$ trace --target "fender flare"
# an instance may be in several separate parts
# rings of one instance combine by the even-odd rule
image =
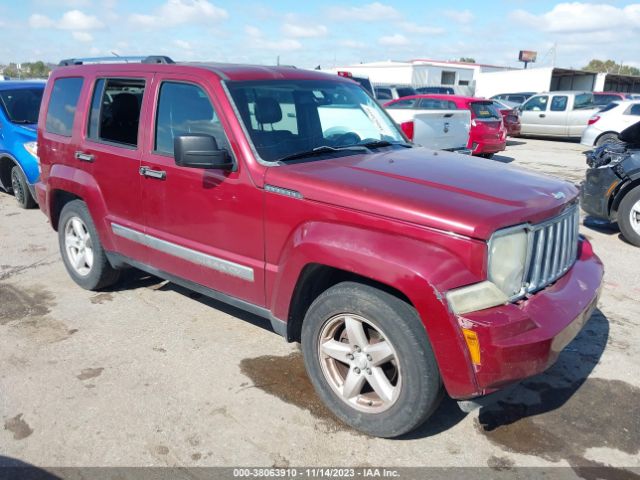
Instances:
[[[84,170],[62,164],[56,164],[51,167],[47,181],[47,203],[46,207],[52,222],[52,226],[57,229],[57,225],[53,225],[53,204],[56,191],[62,191],[70,193],[82,199],[86,203],[99,235],[104,248],[108,250],[113,250],[114,246],[113,239],[107,220],[107,209],[101,192],[98,184],[94,177]]]
[[[454,252],[437,244],[375,230],[327,222],[310,222],[299,226],[292,234],[280,257],[277,265],[271,299],[271,310],[276,318],[289,319],[291,303],[300,276],[309,264],[318,264],[351,272],[397,289],[407,297],[416,309],[432,343],[435,355],[449,391],[454,392],[456,383],[466,384],[475,383],[475,376],[469,366],[466,347],[455,316],[450,311],[443,293],[449,288],[477,282],[481,280],[478,274],[472,272]],[[472,240],[451,235],[447,240],[469,244]]]

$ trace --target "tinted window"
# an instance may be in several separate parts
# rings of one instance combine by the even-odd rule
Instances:
[[[40,105],[43,93],[44,84],[42,88],[27,88],[11,90],[6,90],[0,91],[0,105],[3,109],[7,117],[12,123],[25,124],[33,124],[37,123]]]
[[[583,94],[579,94],[575,96],[574,105],[574,109],[585,109],[594,107],[593,100],[593,94],[589,93],[585,93]]]
[[[600,111],[601,112],[606,112],[613,109],[619,105],[619,103],[617,102],[612,102],[607,105],[601,108]]]
[[[404,99],[406,100],[402,100],[395,102],[387,107],[388,108],[392,108],[403,109],[412,108],[416,105],[417,99]]]
[[[386,88],[375,88],[375,95],[377,99],[384,100],[389,100],[393,98],[392,95],[391,90]]]
[[[456,74],[455,72],[447,71],[442,71],[441,74],[441,84],[444,85],[455,85]]]
[[[422,99],[420,103],[420,108],[430,110],[454,110],[458,108],[455,103],[451,101],[447,100],[427,98],[428,99]]]
[[[500,113],[491,102],[470,102],[470,108],[473,113],[475,118],[480,119],[500,119],[501,117]]]
[[[213,136],[216,140],[219,148],[223,148],[231,151],[218,116],[205,92],[196,85],[172,82],[164,82],[161,86],[156,116],[155,150],[160,153],[174,155],[174,138],[181,135],[194,134],[205,134]]]
[[[619,100],[621,99],[619,95],[601,94],[599,95],[594,95],[593,99],[593,103],[598,106],[602,105],[606,105],[613,101]]]
[[[629,112],[628,114],[631,115],[640,116],[640,104],[635,104],[630,107]]]
[[[530,99],[524,104],[522,109],[525,111],[546,111],[547,108],[548,98],[547,96],[537,96],[539,97],[534,97]]]
[[[568,100],[568,96],[554,96],[551,103],[550,110],[553,111],[565,111],[567,107]]]
[[[523,103],[526,99],[524,96],[520,95],[508,95],[500,98],[503,99],[516,103]]]
[[[140,111],[145,87],[145,81],[140,79],[108,79],[97,82],[92,101],[89,124],[89,138],[132,146],[137,146]]]
[[[397,90],[398,96],[398,97],[402,97],[411,96],[416,94],[416,92],[413,88],[409,87],[397,87],[396,92]]]
[[[83,82],[83,78],[60,78],[55,81],[50,97],[45,124],[46,131],[57,134],[67,136],[71,136],[72,129],[78,100],[81,90]]]

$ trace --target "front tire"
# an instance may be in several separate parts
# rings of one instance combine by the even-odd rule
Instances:
[[[12,191],[20,208],[27,209],[36,207],[36,203],[29,189],[27,180],[21,170],[18,166],[14,166],[11,171],[11,181]]]
[[[311,305],[305,317],[302,329],[302,348],[306,369],[317,393],[326,405],[340,420],[358,430],[374,436],[392,438],[410,432],[425,422],[439,404],[443,392],[440,374],[426,331],[413,306],[388,293],[369,286],[351,282],[343,282],[325,291]]]
[[[636,187],[625,195],[620,204],[618,211],[618,221],[619,227],[624,238],[630,243],[640,247],[640,187]]]
[[[61,212],[58,227],[59,245],[64,264],[69,274],[74,281],[83,288],[89,290],[99,290],[115,283],[120,275],[120,271],[112,267],[107,258],[91,216],[85,203],[80,200],[73,200],[65,205]]]

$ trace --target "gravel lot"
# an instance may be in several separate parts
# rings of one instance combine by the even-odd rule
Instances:
[[[616,228],[581,228],[581,233],[591,239],[607,270],[599,308],[579,336],[566,349],[558,362],[547,373],[528,380],[505,393],[501,401],[464,415],[455,402],[446,399],[430,422],[409,437],[397,440],[371,439],[337,423],[321,406],[307,381],[297,344],[286,344],[264,321],[155,278],[132,272],[113,290],[97,293],[81,290],[68,276],[58,255],[57,239],[40,210],[20,211],[9,196],[0,192],[0,465],[4,456],[44,467],[75,466],[422,466],[485,466],[504,472],[516,466],[572,466],[572,475],[585,476],[584,467],[608,465],[622,478],[640,467],[640,382],[637,362],[640,353],[639,250],[622,241]],[[516,165],[580,182],[585,167],[582,146],[574,143],[519,139],[492,160]]]

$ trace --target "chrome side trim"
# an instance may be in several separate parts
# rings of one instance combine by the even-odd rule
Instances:
[[[265,191],[282,195],[298,199],[302,199],[303,195],[299,192],[294,190],[284,188],[268,184],[264,186]]]
[[[254,269],[249,267],[232,262],[175,244],[141,232],[125,227],[112,222],[111,227],[114,234],[140,244],[145,245],[156,250],[178,257],[191,262],[250,282],[254,282]]]

